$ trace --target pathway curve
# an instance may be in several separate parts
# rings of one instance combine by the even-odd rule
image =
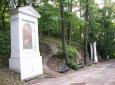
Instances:
[[[54,43],[49,43],[51,44],[48,44],[51,50],[51,53],[50,53],[46,55],[44,55],[45,57],[43,61],[43,66],[45,73],[47,73],[49,77],[56,77],[60,74],[59,73],[52,70],[48,65],[49,58],[50,60],[53,56],[54,55],[58,52],[59,52],[59,50],[55,45]]]
[[[74,73],[69,74],[65,76],[56,78],[51,78],[40,81],[39,81],[35,84],[32,85],[115,85],[115,60],[110,60],[110,61],[103,63],[102,63],[88,67],[87,69],[78,71]]]

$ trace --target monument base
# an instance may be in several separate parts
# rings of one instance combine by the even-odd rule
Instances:
[[[42,64],[42,57],[40,56],[36,56],[38,57],[34,57],[22,58],[10,58],[9,61],[9,68],[14,71],[18,73],[21,73],[21,80],[25,80],[29,78],[33,78],[35,75],[35,77],[41,75],[43,75],[43,71],[42,67],[43,69]]]

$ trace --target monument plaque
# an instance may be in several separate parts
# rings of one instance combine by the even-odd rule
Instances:
[[[16,72],[20,73],[21,79],[22,80],[28,79],[29,77],[29,79],[37,76],[43,75],[42,56],[41,58],[39,50],[39,43],[38,45],[39,40],[38,33],[38,18],[40,18],[39,12],[38,14],[33,7],[29,6],[24,6],[26,7],[21,7],[12,11],[11,20],[11,58],[9,60],[9,67],[10,69],[15,71]]]
[[[24,24],[23,29],[23,49],[32,49],[32,29],[30,24],[29,23],[25,23],[27,24]]]

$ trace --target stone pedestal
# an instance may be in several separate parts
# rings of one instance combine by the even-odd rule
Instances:
[[[27,6],[25,7],[21,7],[12,11],[11,20],[11,58],[9,60],[9,67],[10,69],[15,71],[16,72],[20,73],[21,77],[21,80],[23,80],[31,78],[38,76],[43,75],[42,56],[41,58],[39,50],[39,46],[38,39],[39,41],[38,34],[38,18],[40,18],[40,16],[31,6]]]

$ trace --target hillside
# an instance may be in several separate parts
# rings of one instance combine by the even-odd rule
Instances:
[[[44,72],[46,77],[56,77],[61,76],[65,74],[67,74],[74,71],[74,70],[71,69],[71,70],[65,73],[62,73],[64,74],[57,72],[59,71],[59,67],[65,63],[64,59],[62,58],[60,58],[56,56],[58,52],[60,52],[62,50],[61,47],[61,43],[60,39],[51,37],[41,37],[40,40],[40,51],[43,58],[43,62]],[[83,54],[82,52],[81,54],[79,53],[79,60],[81,58],[82,58],[80,55]],[[77,45],[76,48],[78,48]]]

